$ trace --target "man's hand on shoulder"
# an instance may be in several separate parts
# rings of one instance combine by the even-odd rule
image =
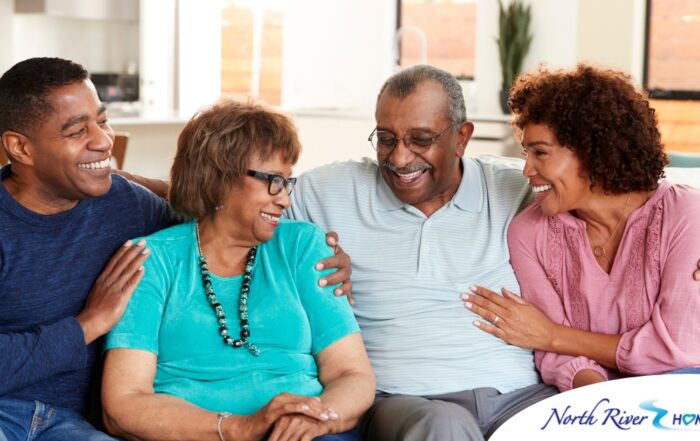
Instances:
[[[325,269],[336,269],[336,271],[320,279],[318,283],[321,286],[341,284],[342,285],[334,290],[335,296],[346,295],[350,304],[354,304],[352,293],[352,283],[351,278],[352,270],[350,257],[343,251],[339,244],[338,236],[336,232],[328,232],[326,235],[326,242],[334,251],[334,255],[317,263],[315,267],[318,271]]]
[[[145,246],[145,241],[141,240],[135,245],[130,239],[120,248],[110,260],[94,284],[83,310],[75,317],[83,330],[86,344],[90,343],[111,330],[121,318],[132,295],[143,275],[143,264],[147,258],[149,251]]]

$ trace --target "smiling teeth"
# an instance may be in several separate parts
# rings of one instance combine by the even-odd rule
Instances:
[[[537,186],[532,186],[532,190],[535,194],[543,192],[548,190],[552,188],[552,185],[541,185]]]
[[[261,216],[266,219],[273,222],[278,222],[279,220],[279,216],[274,216],[263,212],[262,214],[261,212]]]
[[[79,164],[78,167],[82,169],[102,169],[108,167],[111,163],[110,158],[106,158],[105,160],[99,161]]]
[[[406,174],[396,172],[397,176],[399,177],[402,182],[409,182],[414,180],[418,178],[425,170],[420,170],[418,171]]]

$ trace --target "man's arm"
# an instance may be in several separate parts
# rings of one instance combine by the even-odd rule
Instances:
[[[111,329],[121,316],[142,274],[142,265],[148,255],[142,243],[134,245],[129,241],[116,252],[93,286],[85,307],[75,318],[67,317],[55,323],[25,332],[5,333],[0,334],[0,370],[2,377],[0,384],[0,395],[13,391],[38,382],[57,374],[83,368],[86,362],[86,345],[90,343]]]
[[[352,269],[350,257],[343,250],[339,244],[340,242],[338,234],[334,231],[330,231],[326,233],[326,242],[334,251],[334,255],[328,258],[319,261],[314,267],[319,271],[326,269],[336,269],[336,271],[319,280],[319,286],[333,285],[340,284],[334,291],[335,296],[346,295],[350,304],[354,303],[352,295],[352,284],[351,277]],[[307,211],[304,202],[304,196],[307,186],[307,174],[302,174],[298,178],[294,191],[290,194],[291,206],[283,212],[283,216],[288,219],[305,221],[315,223]]]
[[[338,284],[342,285],[334,289],[335,296],[346,295],[349,303],[354,304],[352,293],[352,283],[351,279],[352,269],[350,257],[340,247],[337,232],[331,232],[326,233],[326,242],[334,251],[334,255],[328,258],[319,261],[315,266],[316,270],[320,271],[326,268],[336,268],[336,271],[320,279],[318,283],[321,287],[328,285],[334,285]]]
[[[81,328],[73,317],[69,317],[50,325],[42,326],[27,332],[4,333],[0,334],[0,369],[2,376],[0,383],[0,396],[46,379],[57,374],[85,367],[86,359],[86,348]]]
[[[133,174],[123,170],[114,170],[115,173],[131,181],[141,185],[163,199],[167,199],[170,185],[169,181],[167,180],[148,178],[138,175]]]

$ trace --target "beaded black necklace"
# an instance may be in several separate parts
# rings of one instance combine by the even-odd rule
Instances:
[[[224,343],[234,348],[246,347],[252,355],[257,356],[260,354],[260,349],[249,341],[250,334],[248,318],[247,302],[250,289],[250,284],[252,276],[252,270],[257,250],[257,246],[253,246],[248,253],[241,289],[239,301],[240,335],[240,339],[235,339],[230,336],[227,325],[227,319],[222,305],[220,304],[212,287],[211,276],[208,270],[206,259],[202,251],[199,232],[199,224],[196,222],[196,237],[199,254],[199,263],[202,282],[206,297],[214,312],[217,318],[219,326],[219,333],[223,338]]]

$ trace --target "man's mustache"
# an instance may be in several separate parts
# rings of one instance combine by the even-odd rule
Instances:
[[[398,167],[388,161],[384,160],[379,162],[379,165],[386,168],[395,173],[400,173],[405,174],[420,171],[432,169],[432,166],[426,163],[413,164],[408,166],[402,167]]]

